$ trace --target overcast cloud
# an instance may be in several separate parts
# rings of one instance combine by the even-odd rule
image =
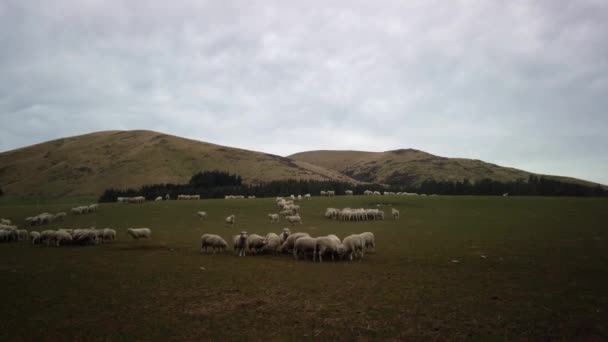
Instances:
[[[378,151],[411,147],[442,156],[474,158],[541,173],[566,175],[608,184],[608,1],[598,0],[556,1],[254,1],[48,1],[0,0],[0,152],[60,137],[113,129],[149,129],[210,142],[283,155],[314,149],[350,149]]]

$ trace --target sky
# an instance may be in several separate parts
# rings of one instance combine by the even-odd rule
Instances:
[[[374,151],[413,148],[442,156],[472,158],[540,173],[570,176],[608,184],[608,0],[475,1],[282,1],[152,1],[64,0],[44,1],[0,0],[0,152],[58,138],[105,130],[147,129],[209,142],[282,155],[316,149],[340,149]]]

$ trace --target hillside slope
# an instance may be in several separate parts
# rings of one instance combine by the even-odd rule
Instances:
[[[512,168],[500,166],[478,160],[440,157],[425,152],[412,149],[402,149],[393,151],[377,152],[349,151],[333,151],[325,150],[302,152],[288,156],[288,158],[321,166],[326,168],[335,170],[362,182],[407,185],[417,185],[428,179],[432,179],[440,181],[461,181],[468,178],[472,182],[487,178],[499,181],[514,181],[521,178],[527,179],[532,173]],[[594,185],[594,183],[567,177],[549,176],[556,179],[588,185]]]
[[[241,175],[245,183],[255,183],[287,179],[335,180],[347,182],[356,182],[351,178],[343,175],[338,172],[304,162],[269,154],[222,146],[150,131],[106,131],[60,139],[6,152],[0,154],[0,186],[7,195],[63,196],[68,195],[98,195],[108,187],[123,188],[156,183],[186,183],[194,173],[203,170],[224,170]]]

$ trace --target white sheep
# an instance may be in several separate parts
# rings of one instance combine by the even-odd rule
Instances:
[[[353,256],[354,258],[363,259],[363,239],[358,235],[351,235],[343,239],[344,251],[344,255],[348,256],[349,260],[353,261]]]
[[[338,237],[334,235],[330,235],[328,236],[320,237],[316,239],[315,253],[318,257],[321,263],[323,255],[330,254],[333,262],[336,256],[344,255],[345,251],[344,246]]]
[[[304,198],[309,199],[311,198],[311,195],[308,193],[304,195]]]
[[[31,233],[30,231],[30,238],[33,245],[34,245],[40,242],[40,233],[36,231],[32,231]]]
[[[363,246],[364,250],[371,249],[375,252],[375,235],[371,232],[366,232],[359,234],[363,241]]]
[[[234,226],[236,218],[234,214],[232,214],[227,217],[226,216],[225,222],[227,225]]]
[[[277,234],[270,232],[272,233],[268,233],[265,237],[266,241],[266,245],[264,247],[264,251],[272,253],[276,255],[281,246],[281,238]]]
[[[159,196],[155,198],[155,201],[162,201],[163,200],[162,196]]]
[[[207,213],[204,211],[199,211],[198,210],[197,215],[200,219],[201,220],[206,220],[207,218]]]
[[[93,212],[98,210],[99,206],[98,204],[92,204],[88,206],[88,210],[89,212]]]
[[[129,228],[128,227],[127,232],[132,238],[137,240],[140,239],[150,239],[151,237],[151,230],[148,228]]]
[[[300,216],[298,215],[293,215],[291,216],[287,216],[286,218],[288,222],[292,225],[295,225],[297,223],[302,224],[302,220]]]
[[[351,190],[346,190],[345,193],[345,195],[353,195],[353,191]]]
[[[290,235],[286,238],[282,245],[280,250],[283,252],[287,252],[288,253],[292,252],[294,244],[300,238],[305,237],[309,237],[311,236],[307,233],[299,232]]]
[[[30,239],[28,231],[24,229],[18,229],[17,232],[18,240],[21,241]]]
[[[55,214],[54,217],[55,220],[63,220],[67,215],[67,213],[63,212],[59,212]]]
[[[233,246],[235,253],[239,256],[245,256],[246,254],[248,233],[245,231],[241,231],[240,235],[235,235],[233,238]]]
[[[255,254],[262,252],[267,243],[266,239],[263,237],[257,234],[250,234],[247,239],[247,246],[249,251],[254,253]]]
[[[396,220],[400,218],[400,214],[399,210],[395,209],[396,208],[391,208],[391,213],[394,219]]]
[[[104,228],[102,231],[102,241],[105,242],[110,242],[115,240],[116,238],[116,231],[113,229],[108,228]]]
[[[9,219],[6,219],[2,218],[1,220],[0,218],[0,223],[6,225],[11,225],[12,223],[13,222]]]
[[[59,247],[62,241],[72,241],[72,237],[68,232],[61,230],[59,230],[55,232],[55,242],[57,247]]]
[[[56,233],[54,230],[45,230],[40,233],[40,241],[41,243],[45,243],[48,246],[53,242],[55,241],[55,237]]]
[[[218,235],[212,234],[205,234],[201,236],[201,253],[204,249],[205,253],[209,247],[211,247],[214,255],[216,252],[216,250],[222,252],[228,247],[227,242],[223,238]]]
[[[283,230],[280,235],[280,238],[281,246],[290,234],[291,236],[291,233],[290,228],[283,228]]]
[[[270,223],[279,223],[280,219],[279,215],[277,214],[268,214],[269,220],[270,218]]]
[[[306,254],[312,254],[313,263],[315,261],[315,257],[316,243],[317,239],[310,237],[301,237],[295,241],[294,245],[293,250],[294,259],[298,259],[299,255],[302,254],[306,258]]]
[[[99,243],[98,235],[98,231],[92,227],[88,229],[74,229],[71,235],[74,242],[81,245],[91,245]],[[65,231],[69,233],[68,231],[64,230]]]

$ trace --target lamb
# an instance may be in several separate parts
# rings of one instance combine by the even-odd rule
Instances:
[[[351,235],[343,239],[344,251],[344,255],[347,255],[352,262],[353,256],[361,260],[363,257],[363,239],[358,235]]]
[[[206,220],[207,218],[207,213],[204,211],[198,211],[197,214],[201,221],[202,220]]]
[[[276,234],[271,232],[267,234],[265,238],[266,240],[266,245],[265,245],[263,250],[267,252],[270,252],[276,255],[277,252],[280,248],[282,243],[281,242],[281,238]]]
[[[162,196],[159,196],[155,198],[155,201],[162,201],[163,200]]]
[[[40,233],[36,231],[32,231],[31,233],[30,231],[30,237],[32,244],[33,245],[34,245],[40,242]]]
[[[251,253],[251,251],[255,254],[261,253],[267,243],[266,239],[263,237],[257,234],[250,234],[247,239],[247,243],[248,249]]]
[[[295,233],[288,236],[283,243],[281,247],[281,251],[284,252],[292,252],[293,248],[294,245],[297,240],[298,239],[304,237],[310,237],[309,233],[305,233],[299,232],[300,233]]]
[[[290,228],[283,228],[283,230],[280,235],[280,238],[281,246],[287,238],[291,233]]]
[[[102,241],[105,242],[110,242],[115,240],[116,238],[116,231],[113,229],[108,228],[104,228],[102,231]]]
[[[302,224],[302,220],[300,216],[298,215],[293,215],[291,216],[287,216],[286,218],[288,222],[292,225],[295,225],[297,223]]]
[[[132,238],[137,240],[140,239],[150,239],[151,237],[151,230],[148,228],[129,228],[128,227],[127,232]]]
[[[227,224],[231,226],[234,226],[236,217],[235,216],[234,214],[229,215],[231,216],[226,217],[225,222]]]
[[[345,251],[345,247],[337,236],[333,235],[322,237],[317,238],[316,243],[315,250],[315,254],[318,255],[319,262],[322,262],[322,256],[326,254],[330,254],[333,262],[336,256],[344,255]]]
[[[55,238],[56,246],[59,247],[62,241],[72,241],[72,236],[68,233],[65,231],[59,230],[55,232]]]
[[[366,251],[369,248],[374,250],[375,252],[375,237],[373,233],[371,232],[365,232],[358,235],[363,239],[363,247]]]
[[[396,208],[391,208],[391,213],[394,219],[396,220],[400,218],[400,214],[399,210],[395,209]]]
[[[239,256],[245,256],[247,246],[247,242],[248,234],[246,231],[241,231],[240,235],[235,235],[233,238],[233,245],[235,253]]]
[[[216,250],[220,251],[220,252],[224,251],[228,247],[227,242],[223,238],[218,235],[212,234],[205,234],[201,236],[201,253],[203,250],[207,252],[208,247],[212,247],[213,254],[215,254]]]
[[[310,237],[301,237],[295,241],[293,251],[294,259],[298,260],[299,255],[302,254],[306,258],[306,254],[312,254],[313,263],[315,261],[315,257],[316,243],[317,239]]]
[[[277,223],[279,222],[279,218],[280,218],[278,214],[268,214],[269,220],[270,218],[270,223]]]

